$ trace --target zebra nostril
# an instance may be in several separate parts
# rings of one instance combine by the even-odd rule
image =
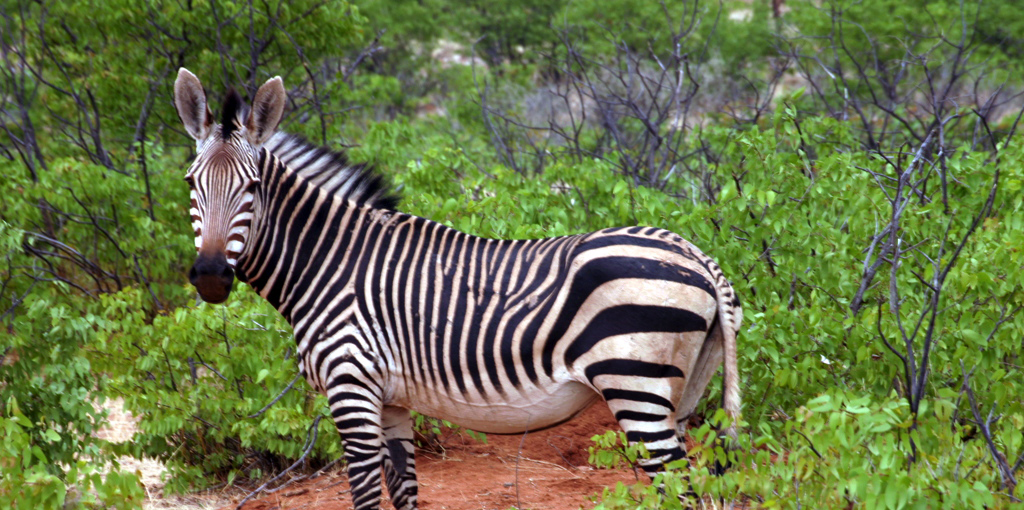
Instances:
[[[223,254],[216,254],[212,256],[199,255],[189,273],[189,278],[203,300],[209,303],[220,303],[226,300],[231,291],[234,277],[234,270],[227,262]]]

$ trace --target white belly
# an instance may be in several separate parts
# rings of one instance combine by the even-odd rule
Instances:
[[[474,431],[499,434],[511,434],[546,428],[568,420],[584,409],[599,396],[592,388],[576,382],[564,382],[546,392],[536,391],[528,395],[512,394],[501,402],[471,401],[460,394],[439,396],[434,399],[425,399],[399,404],[428,416],[443,419]]]

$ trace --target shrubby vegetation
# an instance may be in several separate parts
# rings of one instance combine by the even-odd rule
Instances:
[[[535,2],[510,10],[503,3],[370,1],[167,4],[140,10],[133,1],[104,4],[6,2],[1,7],[0,256],[0,505],[23,508],[94,505],[137,507],[144,495],[135,475],[118,469],[118,455],[158,457],[171,467],[170,490],[183,491],[275,475],[301,457],[309,470],[336,460],[341,447],[322,401],[297,377],[290,329],[273,309],[245,288],[223,307],[197,303],[183,276],[193,257],[186,186],[179,180],[193,152],[169,100],[174,71],[184,64],[212,85],[211,98],[233,85],[250,94],[269,76],[283,75],[292,101],[284,127],[376,165],[403,193],[403,209],[478,235],[511,238],[562,235],[627,224],[655,225],[677,231],[716,258],[743,298],[747,318],[739,341],[745,422],[737,450],[723,450],[715,441],[717,386],[713,384],[693,436],[692,464],[657,484],[610,488],[598,498],[600,508],[678,508],[677,493],[747,500],[760,507],[1004,508],[1024,500],[1024,335],[1024,296],[1018,276],[1024,266],[1024,150],[1018,133],[1024,17],[1011,2],[961,3],[883,0],[768,3]],[[114,445],[91,435],[106,419],[98,404],[117,397],[142,420],[131,444]],[[606,466],[643,453],[620,446],[614,434],[602,438],[592,460]],[[709,476],[715,460],[734,463],[724,477]]]

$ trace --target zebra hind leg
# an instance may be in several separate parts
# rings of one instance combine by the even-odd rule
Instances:
[[[666,471],[666,465],[687,457],[683,445],[677,437],[675,414],[675,408],[672,404],[670,387],[666,384],[652,384],[642,391],[638,390],[617,388],[604,388],[602,393],[610,409],[625,433],[630,445],[642,441],[650,455],[648,459],[639,460],[639,464],[652,479],[659,473]]]
[[[417,497],[418,490],[415,469],[415,460],[413,438],[413,422],[409,411],[402,408],[386,406],[383,412],[383,429],[384,435],[383,464],[386,484],[393,504],[397,510],[415,510],[417,506]]]
[[[603,388],[598,386],[610,409],[625,433],[630,445],[642,441],[650,455],[648,459],[641,459],[637,462],[652,480],[659,474],[669,471],[669,467],[685,467],[686,451],[684,438],[678,434],[677,427],[675,399],[681,381],[675,378],[637,378],[628,382],[621,376],[604,375],[594,382],[606,384]],[[687,481],[680,496],[697,500],[697,495]],[[623,386],[608,387],[614,381]],[[658,489],[665,495],[663,486]]]
[[[700,398],[704,393],[711,379],[722,365],[724,354],[724,339],[721,321],[716,321],[715,325],[709,332],[699,354],[677,407],[678,419],[677,429],[680,442],[685,444],[685,436],[687,429],[687,423],[696,410]],[[729,469],[731,462],[727,459],[724,464],[716,457],[714,464],[711,468],[712,475],[720,475]]]

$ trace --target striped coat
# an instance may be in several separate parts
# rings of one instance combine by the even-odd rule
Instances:
[[[685,456],[681,440],[685,419],[692,413],[717,367],[724,365],[723,408],[736,419],[740,408],[735,340],[743,316],[738,298],[716,263],[677,234],[653,227],[620,228],[558,238],[514,241],[483,239],[396,210],[396,200],[380,177],[363,166],[349,164],[344,155],[276,131],[286,96],[279,78],[267,81],[247,111],[237,97],[226,102],[220,125],[213,124],[199,80],[183,69],[176,83],[176,105],[187,131],[197,140],[199,155],[189,171],[198,256],[190,276],[201,296],[217,303],[227,298],[234,278],[247,283],[277,308],[295,328],[301,372],[312,386],[326,395],[345,448],[354,501],[358,509],[378,508],[382,473],[397,508],[417,508],[410,409],[484,432],[515,433],[548,427],[569,419],[599,398],[608,404],[631,442],[643,441],[652,455],[640,463],[652,475]]]

